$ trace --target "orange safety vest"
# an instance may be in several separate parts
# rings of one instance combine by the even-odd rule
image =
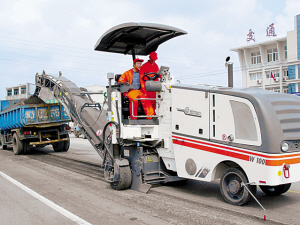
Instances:
[[[140,98],[146,98],[147,96],[140,90],[129,90],[129,92],[125,93],[122,94],[130,99],[130,106],[129,111],[130,109],[130,115],[132,119],[136,119],[137,118],[133,115],[137,115],[138,103],[138,101],[133,101],[133,99]],[[128,81],[129,84],[131,85],[133,81],[133,69],[130,69],[122,74],[118,81],[119,82],[121,82],[125,84]],[[155,113],[151,105],[151,103],[149,100],[143,99],[144,100],[140,100],[146,115],[149,116],[155,115]],[[133,111],[132,113],[132,104],[134,105],[133,108],[134,113]],[[151,117],[146,118],[149,119],[151,119]]]
[[[122,74],[118,81],[118,82],[122,82],[124,84],[128,81],[129,84],[131,85],[133,81],[133,69],[131,69],[127,71]]]

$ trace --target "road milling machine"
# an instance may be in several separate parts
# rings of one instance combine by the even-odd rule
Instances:
[[[155,81],[147,74],[151,79],[146,82],[146,90],[156,92],[156,115],[149,120],[139,105],[137,119],[131,119],[129,112],[129,101],[121,94],[130,90],[130,85],[117,85],[119,75],[108,73],[107,99],[108,108],[106,115],[100,105],[91,102],[89,95],[94,93],[81,91],[76,85],[64,77],[54,77],[44,73],[36,75],[37,95],[41,88],[48,88],[61,103],[68,109],[72,120],[82,127],[82,131],[103,160],[104,172],[105,179],[109,182],[112,188],[118,190],[129,188],[143,192],[147,192],[153,184],[185,181],[189,179],[204,181],[220,180],[220,191],[225,201],[234,205],[243,205],[251,199],[251,195],[256,193],[257,185],[266,195],[280,195],[289,190],[291,183],[300,181],[300,103],[297,97],[289,94],[281,94],[256,88],[240,88],[204,86],[175,83],[168,67],[161,65],[159,73],[153,77],[160,75],[159,81]],[[125,23],[112,28],[105,33],[96,43],[95,50],[99,51],[128,54],[134,58],[137,54],[143,56],[157,50],[159,45],[170,39],[187,33],[180,29],[164,25],[148,23]]]

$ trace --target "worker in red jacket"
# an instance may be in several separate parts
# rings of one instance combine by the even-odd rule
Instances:
[[[131,120],[132,119],[137,119],[137,115],[138,107],[138,100],[133,101],[134,99],[141,98],[147,98],[147,96],[141,91],[141,87],[139,75],[139,71],[141,67],[144,60],[136,58],[133,63],[134,68],[127,71],[122,74],[118,81],[119,84],[124,84],[128,81],[128,84],[132,85],[130,90],[127,92],[122,94],[125,96],[129,98],[130,103],[129,107]],[[146,100],[142,99],[144,100],[140,100],[141,103],[146,115],[148,116],[152,116],[154,115],[154,111],[152,106],[150,100]],[[152,117],[147,117],[147,119],[152,119]],[[132,110],[132,103],[133,105],[133,113]]]
[[[145,88],[145,81],[150,79],[146,78],[148,77],[144,77],[145,73],[149,73],[152,72],[157,73],[159,72],[159,68],[157,64],[154,62],[158,59],[157,54],[156,52],[151,52],[149,56],[149,60],[145,63],[141,67],[139,72],[140,76],[141,90],[145,93],[148,98],[156,98],[156,92],[147,92],[147,90]],[[154,110],[156,109],[156,102],[155,100],[151,100],[151,103]],[[155,74],[150,74],[149,77],[153,77],[154,75]],[[158,78],[154,80],[157,81],[158,79]]]

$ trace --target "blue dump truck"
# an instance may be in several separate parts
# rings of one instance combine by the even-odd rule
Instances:
[[[0,100],[0,150],[7,149],[7,145],[12,145],[14,154],[18,155],[21,154],[28,153],[32,147],[44,147],[47,145],[51,144],[55,152],[68,151],[70,143],[68,122],[70,122],[70,119],[64,107],[58,103],[48,104],[38,97],[32,96],[27,99],[11,101],[12,100]]]

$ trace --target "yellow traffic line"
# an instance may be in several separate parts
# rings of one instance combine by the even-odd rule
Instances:
[[[288,192],[299,193],[300,195],[300,192],[294,191],[290,191],[292,190],[288,191]]]

